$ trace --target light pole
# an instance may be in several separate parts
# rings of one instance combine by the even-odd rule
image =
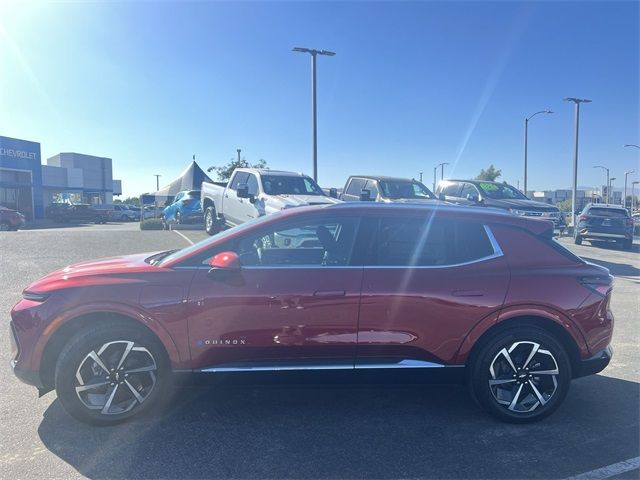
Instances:
[[[604,203],[609,203],[610,192],[609,191],[609,178],[610,172],[609,168],[603,166],[597,165],[599,166],[595,166],[592,168],[601,168],[605,170],[606,170],[606,179],[607,177],[606,183],[607,193],[606,198],[606,202]]]
[[[592,101],[588,99],[581,99],[573,97],[567,97],[562,100],[573,102],[575,105],[575,138],[574,151],[573,172],[572,195],[572,210],[571,214],[572,224],[575,230],[576,221],[575,223],[577,197],[577,181],[578,159],[578,150],[579,128],[580,104],[583,103],[589,103]]]
[[[423,180],[423,172],[419,172],[419,180],[421,184]]]
[[[319,50],[299,47],[295,47],[292,51],[304,53],[308,53],[311,55],[312,63],[312,122],[313,152],[313,178],[317,183],[317,112],[316,89],[316,59],[317,55],[334,56],[335,52],[324,50]]]
[[[537,115],[542,113],[549,114],[553,113],[551,110],[547,109],[546,110],[542,110],[535,113],[525,118],[524,143],[524,190],[525,196],[527,193],[527,175],[528,153],[528,126],[529,120]]]
[[[636,184],[640,183],[640,181],[632,181],[631,187],[632,201],[632,214],[635,210],[636,205],[635,196],[635,192],[634,194]]]
[[[623,200],[622,204],[625,209],[626,209],[627,180],[628,175],[629,175],[636,172],[633,169],[632,171],[628,171],[624,173],[624,181]]]
[[[443,179],[443,175],[444,167],[445,165],[449,165],[449,163],[445,162],[440,164],[441,168],[441,182]]]
[[[439,164],[434,167],[433,186],[433,190],[435,193],[436,187],[437,170],[440,166],[441,168],[441,180],[443,180],[443,173],[444,165],[449,165],[449,163],[448,162],[444,162]]]
[[[156,178],[156,184],[157,186],[156,191],[160,190],[159,189],[159,178],[163,175],[158,174],[154,174],[154,175]]]

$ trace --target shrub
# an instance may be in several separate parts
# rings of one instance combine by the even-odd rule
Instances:
[[[161,219],[153,218],[155,219],[147,219],[142,222],[140,226],[141,230],[162,230],[164,229],[164,225]]]

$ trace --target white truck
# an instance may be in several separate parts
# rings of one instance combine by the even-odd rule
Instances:
[[[228,183],[216,182],[203,182],[201,189],[201,199],[204,216],[205,229],[209,235],[214,235],[225,225],[233,226],[241,224],[255,218],[273,213],[288,208],[310,205],[341,203],[337,199],[327,196],[314,180],[304,174],[292,172],[249,168],[238,168],[233,173]]]

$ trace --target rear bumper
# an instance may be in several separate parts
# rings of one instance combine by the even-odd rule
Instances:
[[[581,237],[586,238],[590,238],[608,240],[619,240],[630,239],[633,235],[632,231],[618,230],[601,231],[599,230],[587,228],[579,228],[578,233]]]
[[[577,378],[599,373],[607,367],[611,360],[613,353],[611,346],[609,346],[603,350],[598,352],[588,359],[582,360],[576,372],[574,372],[574,378]]]

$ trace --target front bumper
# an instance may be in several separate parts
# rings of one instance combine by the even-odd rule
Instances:
[[[575,371],[573,377],[577,378],[599,373],[607,367],[611,360],[613,353],[612,347],[608,346],[603,350],[598,352],[590,358],[581,361],[576,372]]]

